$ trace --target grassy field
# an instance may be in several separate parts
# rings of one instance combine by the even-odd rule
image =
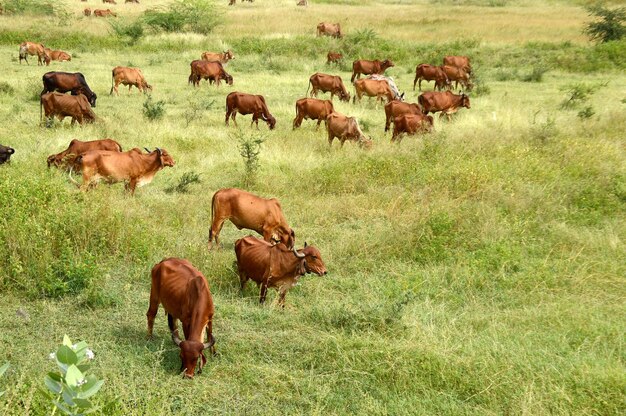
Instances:
[[[95,352],[94,372],[106,382],[97,400],[106,415],[303,414],[545,414],[610,415],[623,413],[626,395],[624,338],[626,205],[626,45],[623,41],[595,47],[580,32],[587,18],[581,2],[499,1],[319,1],[302,10],[292,0],[264,0],[223,8],[223,22],[212,35],[150,34],[133,47],[113,35],[105,21],[81,17],[82,8],[103,6],[92,0],[65,4],[71,19],[0,16],[0,141],[17,149],[10,165],[0,166],[0,323],[0,364],[10,360],[11,370],[0,380],[1,414],[50,414],[53,406],[39,393],[45,374],[55,366],[47,359],[66,333],[74,340],[87,340]],[[348,64],[355,58],[392,58],[397,66],[388,71],[411,102],[419,95],[411,89],[417,63],[438,63],[447,52],[471,55],[483,88],[449,123],[436,120],[435,133],[392,144],[384,133],[383,106],[334,102],[336,110],[356,117],[374,144],[369,152],[351,144],[329,148],[325,132],[309,120],[293,132],[294,102],[305,95],[309,76],[317,71],[341,74],[350,92]],[[256,183],[247,189],[260,195],[279,198],[299,242],[318,246],[330,273],[326,277],[307,276],[287,296],[286,310],[276,307],[276,291],[260,307],[257,288],[249,284],[242,297],[234,267],[233,241],[250,233],[227,223],[222,232],[223,249],[207,252],[211,196],[222,187],[244,187],[244,166],[237,147],[239,130],[244,137],[264,137]],[[216,306],[214,330],[219,353],[192,382],[180,378],[178,349],[169,339],[165,315],[157,315],[154,340],[145,340],[151,266],[167,256],[186,257],[207,276]],[[85,195],[77,191],[63,172],[46,169],[46,157],[63,149],[72,138],[86,140],[113,137],[125,148],[162,146],[177,163],[159,173],[151,184],[138,190],[134,198],[125,194],[122,185],[102,185]],[[46,129],[39,124],[40,75],[49,70],[81,71],[98,96],[96,124],[71,128],[68,120]],[[250,116],[238,116],[240,129],[224,126],[225,96],[232,91],[263,94],[278,123],[275,131],[250,129]],[[204,51],[231,47],[237,58],[226,66],[234,81],[233,87],[188,87],[189,63]],[[142,115],[143,95],[120,88],[120,97],[109,96],[111,69],[117,65],[139,66],[154,89],[152,99],[165,101],[165,118],[151,122]],[[17,63],[18,44],[26,39],[69,51],[74,60],[45,68]],[[581,108],[566,110],[559,108],[573,84],[592,85],[595,91]],[[340,21],[347,35],[344,41],[314,38],[317,21]],[[187,171],[200,174],[201,183],[190,186],[190,193],[167,193]],[[112,6],[126,20],[161,1]],[[325,67],[325,52],[331,49],[344,51],[349,62],[336,69]],[[539,83],[520,80],[535,69],[547,70]],[[586,119],[577,112],[590,105],[596,114]],[[369,27],[378,35],[356,34]]]

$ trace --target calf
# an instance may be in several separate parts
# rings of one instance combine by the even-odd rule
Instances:
[[[95,17],[117,17],[117,14],[109,9],[95,9],[93,13]]]
[[[468,96],[464,94],[456,95],[449,91],[443,92],[434,92],[425,92],[418,97],[418,101],[422,108],[424,114],[441,112],[440,117],[441,119],[445,113],[449,121],[451,119],[451,115],[457,112],[462,106],[470,110],[470,100]]]
[[[221,53],[208,52],[201,53],[201,59],[206,61],[213,62],[219,62],[225,64],[230,60],[236,58],[230,49]]]
[[[271,114],[266,104],[265,99],[262,95],[254,95],[237,92],[231,92],[226,98],[226,109],[225,124],[229,126],[229,119],[232,115],[232,119],[236,126],[236,118],[237,111],[243,115],[252,114],[252,120],[251,125],[256,122],[257,130],[258,128],[258,120],[261,119],[266,121],[270,130],[274,129],[276,124],[276,120]]]
[[[308,273],[314,273],[320,276],[327,275],[327,270],[317,247],[305,245],[302,250],[290,249],[281,243],[275,245],[251,236],[236,240],[235,249],[241,292],[243,290],[248,279],[253,280],[260,288],[260,304],[265,302],[268,287],[278,289],[279,295],[278,304],[284,308],[286,294],[289,289],[297,284],[300,277]]]
[[[433,117],[429,115],[417,114],[405,114],[394,118],[394,128],[391,140],[391,142],[397,141],[400,142],[402,138],[397,138],[404,133],[411,135],[413,135],[419,132],[428,132],[432,131],[433,125]]]
[[[181,373],[184,369],[184,377],[193,379],[197,362],[200,361],[198,374],[206,363],[204,350],[209,349],[215,355],[215,341],[212,331],[212,327],[215,310],[209,286],[204,276],[188,260],[177,258],[168,258],[155,265],[151,272],[151,280],[150,301],[147,313],[148,337],[152,337],[154,321],[161,303],[167,315],[169,328],[173,342],[180,347],[181,367]],[[178,332],[177,323],[178,319],[182,323],[185,340],[181,340]],[[208,343],[203,341],[205,329]]]
[[[342,38],[343,36],[341,32],[341,28],[339,23],[328,23],[322,22],[317,25],[317,35],[318,37],[323,35],[338,38]]]
[[[309,84],[307,88],[307,96],[310,87],[312,87],[311,93],[311,97],[317,97],[318,90],[324,92],[322,93],[331,92],[331,101],[335,95],[338,95],[341,101],[349,102],[350,98],[350,95],[344,85],[340,76],[336,76],[320,73],[315,73],[310,77]]]
[[[66,61],[71,61],[71,55],[63,51],[59,50],[52,50],[48,48],[44,48],[51,61],[57,61],[61,62]]]
[[[358,121],[353,117],[348,117],[335,111],[326,117],[326,127],[327,129],[329,146],[331,146],[335,137],[339,139],[342,147],[343,147],[345,141],[348,140],[357,142],[361,147],[370,148],[372,144],[372,140],[365,137],[358,124]]]
[[[440,90],[446,87],[451,87],[450,81],[447,76],[445,71],[441,67],[425,64],[421,64],[416,67],[416,73],[414,81],[413,90],[415,90],[415,85],[419,82],[419,89],[421,92],[421,84],[422,80],[431,81],[431,80],[436,82],[434,88]]]
[[[28,61],[27,59],[28,55],[32,56],[37,55],[38,59],[38,65],[49,65],[50,57],[46,53],[44,45],[40,43],[28,42],[29,41],[19,44],[19,64],[24,59],[28,65]]]
[[[220,62],[216,61],[194,60],[190,65],[191,69],[191,73],[189,77],[189,83],[193,83],[194,86],[199,86],[200,81],[204,79],[211,83],[215,82],[218,87],[223,79],[226,81],[228,85],[233,85],[233,77],[226,72]]]
[[[91,16],[92,12],[93,11],[89,8],[85,8],[83,12],[84,16],[88,16],[87,17]]]
[[[15,153],[15,151],[13,148],[6,146],[0,145],[0,165],[5,163],[9,163],[11,155]]]
[[[359,79],[354,82],[355,91],[355,95],[352,100],[355,104],[357,97],[360,102],[363,95],[370,97],[376,97],[376,102],[381,101],[382,103],[385,97],[388,103],[389,102],[395,99],[403,100],[403,95],[397,97],[391,89],[388,82],[386,80],[366,79]]]
[[[392,121],[395,117],[406,114],[423,114],[421,109],[418,104],[414,103],[407,103],[396,100],[393,100],[384,106],[386,118],[385,127],[384,131],[387,132]]]
[[[91,123],[95,120],[95,116],[87,99],[83,94],[74,96],[54,92],[43,94],[40,98],[40,113],[42,108],[47,119],[57,116],[61,122],[66,117],[72,117],[72,126],[77,120],[80,125],[85,121]]]
[[[294,245],[295,233],[289,226],[284,216],[280,202],[276,198],[266,199],[236,188],[225,188],[218,191],[213,195],[211,209],[212,226],[209,235],[209,250],[211,249],[213,240],[219,245],[219,234],[222,228],[224,221],[229,220],[239,229],[245,228],[253,230],[262,235],[266,242],[281,242],[290,248]]]
[[[469,74],[462,69],[449,65],[445,65],[441,67],[450,81],[449,85],[451,88],[451,82],[454,81],[455,83],[455,89],[457,89],[460,82],[464,89],[468,90],[472,90],[472,84],[469,77]]]
[[[391,60],[385,59],[384,61],[376,60],[355,60],[353,63],[353,71],[351,79],[351,82],[354,83],[355,78],[360,78],[361,74],[368,75],[377,74],[382,75],[388,68],[396,66]]]
[[[318,120],[317,125],[318,130],[322,121],[325,121],[327,116],[335,110],[331,100],[322,100],[310,98],[304,98],[298,100],[296,103],[296,116],[293,122],[293,129],[300,127],[303,119],[307,119]]]
[[[166,150],[157,148],[151,152],[147,149],[148,154],[143,154],[140,149],[136,148],[126,152],[118,152],[102,150],[90,151],[77,158],[75,164],[82,173],[83,181],[81,185],[73,179],[71,175],[73,169],[70,169],[70,180],[82,190],[86,191],[96,186],[101,179],[105,179],[108,183],[125,182],[125,188],[134,196],[135,189],[151,182],[158,171],[166,167],[172,167],[176,164]]]
[[[339,64],[343,58],[343,56],[341,53],[329,52],[328,51],[327,58],[327,65],[328,65],[332,63]]]
[[[447,65],[456,67],[463,70],[465,72],[470,75],[472,74],[472,68],[470,63],[470,59],[466,56],[445,56],[443,59],[443,65]]]
[[[129,94],[133,85],[141,92],[145,93],[149,90],[152,90],[152,86],[147,83],[141,69],[135,68],[118,66],[112,69],[112,86],[110,92],[110,96],[114,90],[119,97],[118,87],[120,83],[129,87]]]
[[[75,160],[80,156],[89,151],[96,150],[105,150],[117,152],[122,152],[122,149],[119,143],[112,139],[106,139],[90,141],[82,141],[75,139],[73,139],[66,150],[56,154],[50,155],[47,160],[48,169],[53,165],[58,168],[64,166],[68,168],[74,165]]]

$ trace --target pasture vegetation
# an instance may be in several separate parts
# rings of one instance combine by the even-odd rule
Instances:
[[[582,32],[588,18],[582,1],[310,1],[308,8],[296,8],[294,0],[261,0],[229,7],[220,1],[221,23],[208,35],[147,31],[132,42],[119,37],[105,19],[82,18],[83,7],[102,7],[100,1],[66,2],[67,20],[38,15],[0,16],[0,143],[17,149],[10,165],[0,166],[0,362],[12,364],[0,381],[0,414],[41,414],[50,412],[50,403],[41,393],[44,375],[55,366],[47,358],[62,336],[88,341],[98,358],[90,371],[105,382],[94,401],[106,415],[212,414],[617,414],[623,411],[626,387],[624,362],[626,143],[626,44],[623,40],[593,45]],[[352,59],[390,57],[397,65],[388,71],[411,102],[418,97],[411,89],[416,63],[439,63],[444,54],[469,54],[482,83],[482,95],[471,95],[471,110],[462,109],[450,123],[436,120],[435,133],[389,144],[382,105],[334,103],[337,111],[356,116],[375,145],[368,151],[350,144],[328,148],[325,133],[309,121],[293,132],[294,102],[305,94],[309,75],[317,71],[340,73],[347,84]],[[234,266],[233,241],[248,234],[227,223],[222,233],[223,250],[206,251],[212,194],[221,187],[245,187],[255,193],[279,198],[300,246],[306,241],[320,248],[330,273],[324,278],[306,276],[288,295],[285,311],[276,308],[274,291],[265,306],[258,306],[258,290],[249,284],[242,297]],[[190,381],[178,377],[178,351],[168,335],[165,315],[159,313],[152,342],[145,339],[151,265],[169,256],[186,257],[207,276],[216,306],[215,334],[219,356],[209,360],[203,374]],[[173,156],[177,166],[160,172],[152,184],[138,190],[134,198],[124,194],[123,187],[102,185],[87,194],[79,193],[63,172],[46,168],[45,157],[64,149],[72,138],[88,139],[115,137],[124,148],[161,146]],[[50,70],[81,71],[98,96],[96,124],[72,128],[67,120],[47,128],[39,124],[38,96],[43,72]],[[224,97],[232,90],[263,94],[278,123],[275,131],[249,129],[250,116],[238,117],[240,129],[224,127]],[[228,48],[237,56],[225,68],[235,78],[233,87],[188,86],[189,63],[204,51]],[[162,118],[144,116],[145,95],[121,89],[119,97],[108,96],[113,66],[139,66],[153,88],[151,106],[162,102]],[[73,60],[45,68],[18,64],[18,44],[26,39],[71,52]],[[163,1],[142,0],[142,5],[109,5],[130,25],[147,9],[165,5]],[[344,40],[314,38],[316,23],[322,20],[339,21],[347,35]],[[243,143],[265,138],[254,161],[259,163],[251,182],[241,155]],[[594,113],[585,118],[562,106],[578,89],[586,94],[580,108],[591,107]],[[324,66],[327,50],[343,51],[346,62],[337,68]]]

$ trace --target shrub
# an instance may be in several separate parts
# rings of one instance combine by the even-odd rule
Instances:
[[[241,132],[237,133],[238,147],[240,154],[243,159],[245,171],[244,181],[244,185],[249,186],[253,185],[256,178],[256,173],[260,165],[259,161],[259,157],[261,150],[261,146],[265,139],[263,136],[252,136],[246,137]]]
[[[200,183],[200,175],[192,171],[189,172],[185,172],[179,180],[177,184],[169,187],[165,189],[165,193],[175,193],[173,192],[182,193],[189,193],[189,185],[196,183]]]
[[[3,0],[0,5],[5,14],[10,15],[30,14],[31,15],[43,15],[47,16],[56,14],[54,4],[51,0]]]
[[[151,94],[149,95],[143,105],[143,115],[148,119],[152,121],[158,120],[162,119],[165,113],[165,101],[161,100],[153,102]]]
[[[209,34],[221,21],[221,13],[212,0],[178,0],[165,7],[147,10],[144,14],[143,19],[145,23],[155,29],[170,32],[176,32],[189,31],[201,34]]]
[[[530,73],[521,77],[520,80],[524,82],[541,82],[543,79],[543,75],[549,70],[545,67],[540,65],[541,66],[535,66]]]
[[[112,30],[116,36],[122,39],[128,39],[128,44],[133,45],[137,43],[144,35],[144,26],[142,20],[136,20],[132,22],[128,23],[124,23],[120,21],[109,19],[108,22]]]
[[[593,5],[586,8],[590,15],[598,19],[588,24],[583,32],[589,36],[592,41],[597,41],[601,43],[605,43],[611,41],[620,39],[626,35],[626,27],[623,22],[626,22],[626,8],[623,7],[612,9],[607,8],[600,5]]]
[[[595,92],[596,86],[580,83],[576,84],[572,84],[564,87],[560,90],[566,91],[568,96],[561,104],[560,107],[562,109],[570,109],[577,108],[588,100],[591,95]]]
[[[1,83],[0,81],[0,92],[1,94],[14,95],[15,91],[15,90],[11,85],[6,82],[2,81]]]
[[[537,111],[534,116],[530,130],[531,137],[543,143],[544,143],[549,139],[556,136],[558,133],[558,131],[554,117],[548,115],[544,123],[536,123],[536,116],[540,113]]]
[[[595,112],[591,106],[587,106],[578,112],[577,115],[582,120],[590,118],[595,114]]]

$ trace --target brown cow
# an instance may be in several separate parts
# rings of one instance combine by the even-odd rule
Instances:
[[[91,16],[92,12],[93,11],[89,8],[85,8],[83,12],[84,16],[88,16],[87,17]]]
[[[64,166],[68,168],[73,165],[75,160],[80,156],[89,151],[96,150],[106,150],[118,152],[122,152],[121,144],[112,139],[107,139],[88,141],[81,141],[74,138],[70,143],[67,149],[59,153],[51,155],[47,158],[47,165],[49,169],[53,165],[58,168]]]
[[[83,74],[78,72],[74,73],[53,71],[45,73],[42,77],[44,88],[41,93],[42,95],[48,92],[52,92],[57,91],[62,93],[69,92],[73,95],[83,94],[87,97],[91,106],[96,107],[97,96],[89,87]]]
[[[63,51],[59,50],[52,50],[48,48],[45,48],[45,50],[46,54],[50,57],[50,61],[71,61],[71,55]]]
[[[29,42],[28,41],[20,44],[19,47],[19,64],[24,59],[28,65],[27,55],[37,55],[38,59],[38,65],[49,65],[50,59],[45,50],[46,49],[44,45],[39,43]]]
[[[448,65],[444,65],[440,68],[442,68],[445,73],[450,81],[449,87],[451,87],[451,82],[454,81],[455,83],[455,89],[457,89],[460,82],[464,89],[471,90],[473,87],[468,74],[462,69],[452,66]]]
[[[12,148],[7,146],[0,145],[0,165],[4,163],[10,163],[10,157],[15,153],[15,149]]]
[[[252,120],[251,125],[256,122],[256,126],[258,130],[258,120],[261,119],[266,121],[270,130],[274,129],[276,124],[276,120],[271,114],[266,104],[265,99],[262,95],[254,95],[237,92],[231,92],[226,98],[226,109],[225,124],[229,126],[229,119],[232,115],[233,122],[237,125],[236,120],[237,111],[243,115],[252,114]]]
[[[406,114],[423,114],[421,109],[417,103],[410,103],[402,102],[397,100],[393,100],[384,106],[386,118],[385,127],[384,131],[387,132],[391,123],[395,117]]]
[[[415,85],[419,82],[419,89],[421,92],[421,84],[422,80],[431,81],[435,81],[434,89],[442,90],[445,87],[450,87],[451,83],[442,67],[425,64],[421,64],[416,67],[416,73],[414,81],[413,90],[415,90]]]
[[[95,9],[93,13],[95,17],[117,17],[117,14],[109,9]]]
[[[377,74],[382,75],[388,68],[396,66],[391,60],[385,59],[384,61],[376,60],[371,61],[369,60],[355,60],[353,63],[353,71],[351,79],[351,82],[354,83],[355,78],[360,79],[361,74],[368,75]]]
[[[334,112],[326,117],[326,126],[328,134],[328,138],[329,146],[331,146],[335,137],[339,139],[342,148],[346,140],[356,141],[361,147],[370,148],[372,144],[372,140],[365,137],[358,124],[358,121],[353,117],[348,117],[337,112]]]
[[[139,0],[125,0],[126,5],[127,4],[129,3],[140,4]]]
[[[327,63],[328,65],[332,63],[339,64],[343,58],[343,55],[340,53],[332,52],[328,52],[327,57]]]
[[[307,0],[301,0],[297,2],[297,6],[301,6],[306,7],[308,5]]]
[[[445,56],[443,59],[443,65],[447,65],[456,67],[463,70],[465,72],[470,75],[472,74],[472,69],[469,58],[466,56]]]
[[[125,188],[134,196],[135,189],[151,182],[158,171],[166,167],[172,167],[176,164],[166,150],[157,148],[151,152],[147,149],[148,154],[143,154],[140,149],[136,148],[126,152],[117,152],[101,150],[89,151],[76,159],[75,164],[82,173],[83,181],[81,185],[71,177],[72,169],[70,169],[70,180],[84,192],[96,186],[100,179],[105,179],[108,183],[125,182]]]
[[[338,38],[342,38],[343,36],[341,32],[341,28],[339,23],[328,23],[322,22],[317,25],[317,35],[318,37],[323,35]]]
[[[230,60],[235,59],[235,57],[231,50],[228,50],[221,53],[207,52],[203,52],[201,55],[201,59],[206,61],[215,62],[219,62],[225,64]]]
[[[114,4],[115,5],[117,4],[115,0],[102,0],[102,3]]]
[[[259,303],[264,303],[268,288],[276,288],[279,293],[278,304],[284,308],[286,294],[289,289],[297,284],[300,277],[308,273],[314,273],[320,276],[327,275],[327,270],[320,253],[316,247],[306,245],[299,251],[294,247],[290,249],[281,243],[274,245],[252,236],[247,236],[236,241],[235,248],[241,290],[242,292],[248,279],[254,280],[260,288]]]
[[[40,110],[43,106],[45,117],[48,119],[57,116],[60,121],[67,117],[72,117],[72,126],[77,120],[80,125],[85,119],[89,124],[95,120],[95,116],[85,95],[81,94],[75,96],[63,94],[56,92],[52,92],[41,95],[40,102]]]
[[[300,127],[303,119],[307,119],[318,120],[316,130],[319,129],[321,122],[326,120],[326,117],[334,111],[332,101],[328,100],[322,100],[310,98],[303,98],[296,101],[296,116],[293,122],[293,129]]]
[[[385,97],[388,103],[395,99],[403,100],[403,94],[397,98],[391,89],[388,82],[386,80],[368,79],[357,79],[354,83],[355,91],[355,95],[352,100],[355,104],[357,97],[360,102],[363,95],[370,97],[376,97],[376,104],[379,99],[382,103]]]
[[[226,72],[220,62],[216,61],[194,60],[190,65],[191,69],[191,73],[189,76],[189,83],[193,83],[194,86],[199,86],[201,80],[206,79],[211,85],[214,81],[218,87],[223,79],[226,81],[228,85],[233,85],[233,77]]]
[[[391,142],[397,141],[400,142],[402,137],[398,138],[401,134],[406,133],[410,135],[414,135],[418,132],[424,132],[424,133],[432,131],[434,121],[432,116],[420,114],[405,114],[394,118],[394,127]]]
[[[110,91],[110,96],[114,90],[119,97],[118,85],[120,84],[129,86],[129,94],[133,85],[141,92],[145,93],[149,90],[152,90],[152,86],[147,83],[141,70],[136,68],[118,66],[112,69],[112,87]]]
[[[204,350],[209,349],[214,356],[216,352],[214,337],[212,333],[212,327],[215,310],[209,286],[205,277],[188,260],[177,258],[168,258],[155,265],[151,271],[151,285],[149,309],[146,314],[148,326],[148,337],[152,338],[154,321],[158,311],[159,303],[163,306],[168,318],[168,325],[172,339],[176,345],[180,347],[181,367],[181,373],[184,369],[184,377],[193,378],[198,361],[200,360],[198,374],[206,363]],[[186,340],[181,341],[177,327],[177,322],[180,318]],[[208,342],[203,341],[205,328]]]
[[[443,92],[425,92],[418,97],[418,101],[422,108],[424,114],[439,112],[441,112],[440,117],[441,119],[445,113],[449,121],[451,119],[451,115],[457,112],[459,108],[464,107],[470,110],[470,100],[468,96],[462,93],[459,96],[449,91]]]
[[[266,199],[236,188],[225,188],[217,191],[213,196],[211,210],[212,223],[209,236],[208,248],[211,250],[213,239],[219,247],[219,234],[225,220],[229,220],[239,229],[245,228],[258,232],[267,242],[281,242],[291,249],[295,242],[295,233],[289,226],[284,216],[280,202],[276,198]]]
[[[310,97],[317,97],[318,90],[324,92],[322,93],[331,92],[331,101],[335,95],[338,95],[341,102],[342,101],[349,102],[350,98],[350,95],[344,85],[340,76],[336,76],[320,73],[315,73],[310,77],[309,84],[307,88],[307,96],[310,86],[312,88]]]

